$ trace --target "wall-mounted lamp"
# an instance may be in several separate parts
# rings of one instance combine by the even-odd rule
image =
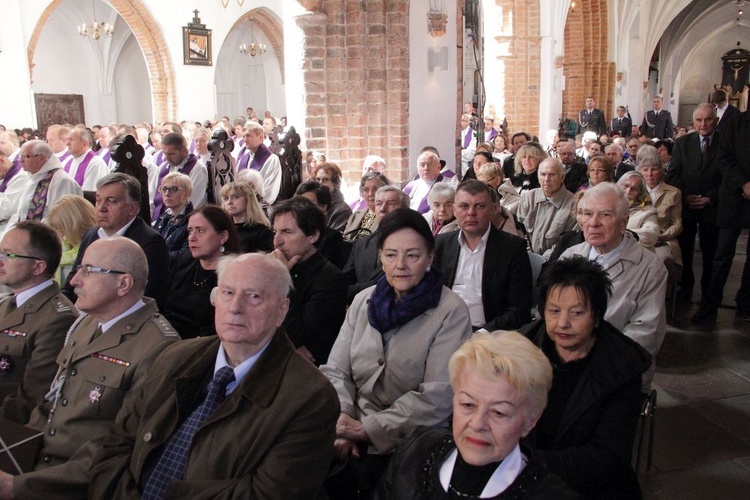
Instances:
[[[428,71],[433,72],[438,68],[443,71],[447,71],[450,67],[450,55],[448,47],[440,47],[438,48],[432,48],[428,49]]]

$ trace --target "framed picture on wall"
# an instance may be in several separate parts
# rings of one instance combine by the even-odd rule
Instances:
[[[34,94],[37,119],[37,128],[44,133],[49,125],[55,124],[68,123],[76,124],[81,123],[85,123],[83,96],[75,94],[51,94],[37,93]]]
[[[212,53],[211,30],[207,29],[205,25],[200,23],[197,10],[194,10],[195,16],[192,22],[183,28],[183,44],[184,64],[189,65],[201,65],[212,66]]]

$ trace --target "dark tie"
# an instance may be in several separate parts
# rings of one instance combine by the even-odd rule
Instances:
[[[7,312],[8,314],[16,310],[17,309],[17,305],[16,296],[14,295],[13,294],[7,304]]]
[[[705,163],[707,158],[708,150],[710,146],[710,138],[708,137],[702,137],[701,140],[701,153],[703,162]]]
[[[217,371],[214,378],[208,387],[208,393],[205,400],[193,412],[168,441],[158,462],[144,488],[142,500],[154,500],[163,498],[168,487],[172,482],[183,478],[193,436],[200,427],[215,410],[224,399],[227,385],[235,379],[233,370],[229,367],[223,367]]]

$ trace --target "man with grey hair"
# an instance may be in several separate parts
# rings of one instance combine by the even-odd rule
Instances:
[[[439,156],[434,151],[424,151],[418,158],[418,175],[404,187],[403,191],[410,197],[410,208],[414,209],[423,214],[429,211],[428,195],[433,186],[437,183],[442,182],[454,183],[455,181],[446,177],[441,174],[441,165]]]
[[[714,259],[719,238],[719,229],[717,225],[717,210],[721,177],[717,160],[719,149],[720,133],[716,130],[717,118],[714,106],[708,103],[698,104],[693,113],[693,124],[697,133],[686,135],[677,139],[674,145],[670,167],[666,175],[666,182],[679,189],[682,197],[682,231],[678,237],[683,263],[683,267],[678,294],[683,299],[691,300],[695,281],[693,269],[693,261],[696,235],[699,235],[702,260],[701,293],[706,296],[710,285]]]
[[[573,230],[576,225],[576,220],[573,213],[576,202],[575,196],[564,186],[564,177],[563,164],[556,158],[547,158],[539,165],[538,176],[541,187],[533,189],[526,195],[522,197],[517,214],[518,221],[524,225],[530,246],[531,251],[548,258],[562,233]]]
[[[277,200],[281,186],[281,166],[279,157],[270,150],[264,143],[265,135],[263,126],[255,121],[248,121],[244,128],[244,145],[237,158],[237,173],[248,168],[260,172],[263,178],[263,198],[267,203],[272,204]]]
[[[606,146],[604,149],[606,155],[612,162],[615,168],[615,183],[626,173],[635,170],[635,167],[623,161],[624,153],[624,149],[618,144],[614,143]]]
[[[16,212],[9,220],[8,227],[21,220],[41,220],[46,218],[50,208],[61,197],[68,194],[83,195],[82,189],[74,179],[64,171],[59,159],[48,144],[40,140],[29,140],[22,145],[19,156],[22,167],[29,175],[23,188],[18,198]]]
[[[92,150],[93,139],[91,133],[84,128],[76,127],[69,132],[66,139],[68,150],[73,157],[72,162],[67,163],[65,167],[65,171],[74,178],[84,191],[94,191],[96,187],[96,182],[109,173],[109,168],[103,157]],[[110,128],[108,127],[102,127],[101,132]]]
[[[567,140],[560,140],[556,146],[556,154],[563,166],[564,176],[564,184],[567,190],[572,193],[576,193],[580,187],[588,182],[588,170],[585,161],[580,157],[576,155],[575,144]]]
[[[106,435],[126,400],[137,396],[149,374],[156,356],[168,345],[177,341],[179,337],[165,318],[161,316],[154,301],[143,297],[148,272],[146,256],[136,243],[126,238],[114,237],[96,241],[89,246],[72,279],[77,297],[76,306],[84,315],[72,326],[58,357],[58,371],[44,402],[33,409],[27,427],[44,433],[42,450],[32,471],[14,477],[0,472],[0,498],[41,498],[49,495],[59,496],[62,491],[75,497],[75,490],[86,492],[91,456],[96,449],[83,446],[88,440]]]
[[[246,254],[224,257],[217,268],[218,285],[211,294],[215,308],[216,336],[185,340],[167,348],[156,360],[138,396],[128,400],[110,433],[97,442],[98,449],[92,465],[88,493],[91,498],[196,498],[276,498],[293,499],[318,498],[333,455],[336,422],[341,412],[335,390],[317,368],[297,354],[281,325],[289,308],[290,275],[285,266],[269,255]]]
[[[603,182],[587,190],[579,203],[580,217],[585,242],[567,249],[560,258],[579,255],[599,263],[607,272],[612,282],[613,288],[605,316],[606,320],[647,350],[652,356],[652,366],[643,376],[643,390],[649,390],[654,373],[654,362],[666,332],[666,314],[664,305],[667,281],[667,271],[661,260],[652,252],[644,248],[626,229],[629,211],[629,203],[622,188],[614,184]]]
[[[343,269],[349,283],[349,288],[346,302],[350,305],[356,294],[368,287],[374,285],[383,274],[382,266],[378,256],[378,248],[379,234],[376,230],[373,234],[356,240],[348,259]],[[376,226],[380,223],[385,215],[398,208],[409,208],[410,199],[404,192],[392,185],[387,185],[379,188],[376,193],[375,200]]]
[[[139,183],[134,177],[117,172],[109,174],[98,181],[96,195],[96,213],[99,226],[90,229],[84,236],[81,242],[75,265],[79,265],[88,246],[95,241],[113,236],[123,236],[137,242],[145,253],[148,261],[148,282],[144,295],[153,298],[157,297],[167,276],[169,268],[169,255],[167,246],[162,236],[139,217],[141,193]],[[71,300],[75,299],[69,276],[68,282],[61,290]]]
[[[152,213],[152,223],[156,221],[166,209],[161,194],[158,190],[164,177],[171,172],[178,171],[190,177],[193,183],[193,192],[190,198],[191,203],[197,207],[206,200],[208,180],[208,173],[207,168],[197,155],[189,152],[187,142],[183,134],[174,132],[165,134],[161,141],[161,149],[164,154],[165,160],[162,164],[158,165],[159,170],[157,183],[153,198],[154,207]]]

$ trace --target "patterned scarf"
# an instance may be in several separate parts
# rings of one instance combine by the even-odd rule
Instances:
[[[40,180],[37,185],[31,199],[27,213],[26,219],[41,221],[46,206],[48,190],[52,179],[58,169],[52,169],[46,173],[45,177]]]
[[[368,318],[370,325],[382,334],[405,324],[430,309],[437,307],[442,293],[443,277],[439,271],[432,269],[427,271],[422,280],[411,290],[407,292],[398,301],[394,290],[388,283],[385,275],[380,278],[370,298],[368,306]]]

